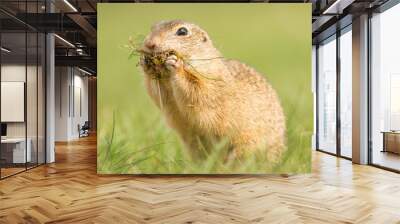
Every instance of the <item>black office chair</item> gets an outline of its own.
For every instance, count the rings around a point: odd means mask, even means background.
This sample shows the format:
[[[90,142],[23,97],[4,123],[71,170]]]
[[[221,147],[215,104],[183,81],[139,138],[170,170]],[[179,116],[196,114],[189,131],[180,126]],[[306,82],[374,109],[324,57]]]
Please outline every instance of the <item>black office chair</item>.
[[[85,122],[82,126],[78,125],[79,134],[79,138],[84,137],[90,136],[89,135],[90,124],[89,121],[85,121]]]

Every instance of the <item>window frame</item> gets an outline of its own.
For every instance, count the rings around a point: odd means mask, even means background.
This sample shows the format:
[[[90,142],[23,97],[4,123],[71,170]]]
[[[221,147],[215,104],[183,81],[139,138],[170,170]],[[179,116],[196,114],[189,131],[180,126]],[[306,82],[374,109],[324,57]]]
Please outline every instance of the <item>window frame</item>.
[[[340,87],[341,81],[341,71],[340,62],[341,58],[340,51],[340,41],[341,36],[348,32],[352,32],[352,23],[350,23],[345,26],[341,28],[336,30],[336,32],[329,36],[319,41],[316,45],[316,49],[315,53],[316,61],[315,76],[316,85],[315,89],[316,95],[316,120],[315,118],[316,126],[316,139],[315,137],[316,145],[316,151],[322,152],[328,154],[348,160],[352,160],[353,158],[342,155],[341,144],[341,121],[340,114],[341,110],[340,106],[341,102],[340,91],[341,91]],[[321,44],[328,41],[336,41],[336,102],[336,149],[335,153],[330,152],[321,148],[320,149],[319,138],[320,133],[319,126],[320,117],[319,110],[319,96],[320,98],[319,87],[320,82],[319,77],[320,77],[319,70],[319,52],[318,50]]]

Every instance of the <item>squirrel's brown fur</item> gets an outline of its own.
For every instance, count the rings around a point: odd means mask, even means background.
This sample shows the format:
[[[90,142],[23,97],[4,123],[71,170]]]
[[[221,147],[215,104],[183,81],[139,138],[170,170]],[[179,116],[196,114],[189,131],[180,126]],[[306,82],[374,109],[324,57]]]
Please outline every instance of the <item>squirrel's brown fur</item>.
[[[201,147],[211,148],[216,142],[226,139],[236,156],[256,150],[265,150],[271,159],[277,160],[285,148],[285,117],[277,93],[261,74],[252,68],[238,61],[225,59],[213,45],[207,33],[196,25],[179,20],[172,21],[161,22],[153,26],[151,32],[145,39],[142,50],[151,54],[171,51],[179,53],[179,57],[171,54],[162,65],[149,65],[142,56],[140,63],[146,75],[145,80],[148,93],[164,114],[169,125],[177,131],[187,147],[193,151],[197,151]],[[189,32],[185,35],[177,35],[177,30],[183,27]],[[156,74],[161,79],[154,79]]]

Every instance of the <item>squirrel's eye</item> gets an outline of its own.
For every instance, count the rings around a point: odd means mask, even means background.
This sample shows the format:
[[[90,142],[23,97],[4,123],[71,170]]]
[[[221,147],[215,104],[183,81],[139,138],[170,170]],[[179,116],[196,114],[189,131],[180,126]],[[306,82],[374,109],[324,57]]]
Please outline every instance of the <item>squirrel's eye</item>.
[[[176,35],[179,36],[186,36],[188,34],[188,30],[184,27],[179,28],[176,32]]]

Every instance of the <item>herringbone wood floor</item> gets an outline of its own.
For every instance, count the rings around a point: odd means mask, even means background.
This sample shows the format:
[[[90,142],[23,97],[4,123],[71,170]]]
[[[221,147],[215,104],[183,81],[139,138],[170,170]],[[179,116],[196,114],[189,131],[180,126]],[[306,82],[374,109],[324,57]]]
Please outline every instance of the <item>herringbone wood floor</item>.
[[[0,181],[0,223],[180,223],[374,223],[400,223],[400,175],[371,167],[352,165],[349,161],[316,152],[313,155],[313,175],[280,176],[267,175],[257,176],[225,176],[221,177],[211,176],[100,176],[96,174],[96,139],[92,137],[80,141],[57,145],[57,163],[40,167],[7,179]]]

